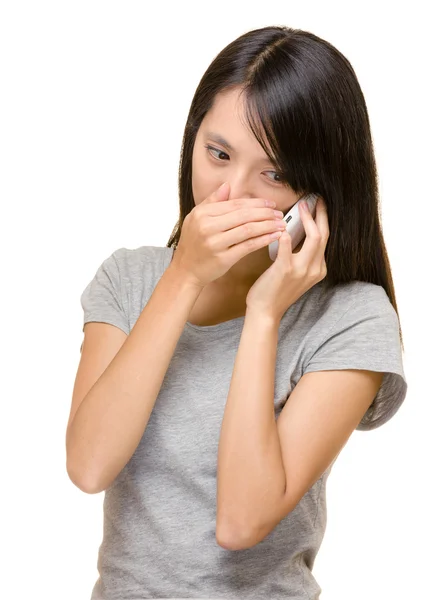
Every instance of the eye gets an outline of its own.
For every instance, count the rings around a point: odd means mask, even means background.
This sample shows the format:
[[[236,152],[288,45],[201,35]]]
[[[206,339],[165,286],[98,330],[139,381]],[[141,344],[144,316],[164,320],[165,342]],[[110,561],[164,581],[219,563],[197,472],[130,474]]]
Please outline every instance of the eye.
[[[282,184],[285,183],[284,177],[283,174],[276,171],[266,171],[266,173],[270,173],[274,174],[280,178],[280,181],[273,180],[274,183],[278,183]]]
[[[266,173],[270,173],[274,174],[280,178],[280,182],[270,178],[273,183],[278,184],[284,184],[286,183],[283,174],[277,171],[266,171]],[[211,155],[211,152],[217,152],[220,156],[220,154],[228,157],[228,154],[208,144],[204,145],[204,146],[209,152]],[[216,157],[218,156],[212,155],[216,160],[224,162],[223,161],[223,159]]]
[[[225,154],[223,155],[228,156],[226,153],[218,149],[213,147],[213,146],[207,144],[206,146],[205,144],[205,148],[210,151],[214,151],[219,153],[220,154]],[[220,159],[213,155],[213,157],[217,159],[218,160],[222,160]],[[211,155],[211,152],[210,153]]]

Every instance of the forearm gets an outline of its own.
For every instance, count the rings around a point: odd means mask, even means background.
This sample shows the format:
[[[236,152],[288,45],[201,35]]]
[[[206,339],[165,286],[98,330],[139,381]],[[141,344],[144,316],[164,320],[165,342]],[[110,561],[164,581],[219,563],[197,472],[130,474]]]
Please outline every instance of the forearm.
[[[217,473],[217,530],[224,539],[248,539],[255,530],[266,507],[271,506],[279,502],[283,496],[285,485],[285,475],[274,410],[274,388],[275,370],[279,324],[259,315],[251,315],[247,312],[235,363],[223,419],[219,443]]]
[[[190,282],[170,265],[158,282],[150,298],[126,340],[112,361],[84,399],[74,417],[67,436],[67,460],[76,480],[84,482],[85,487],[93,492],[103,491],[110,485],[132,456],[143,435],[161,387],[166,372],[187,319],[201,289]]]

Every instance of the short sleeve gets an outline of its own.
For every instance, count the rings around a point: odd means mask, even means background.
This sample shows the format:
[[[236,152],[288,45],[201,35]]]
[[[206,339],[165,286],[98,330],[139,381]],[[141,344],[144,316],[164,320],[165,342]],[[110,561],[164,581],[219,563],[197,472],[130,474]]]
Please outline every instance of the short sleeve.
[[[97,270],[93,278],[83,291],[80,301],[84,312],[83,325],[83,331],[85,323],[92,322],[101,322],[113,325],[121,329],[128,335],[130,331],[129,324],[129,320],[123,303],[122,284],[119,265],[120,249],[104,260]]]
[[[354,369],[375,371],[384,373],[380,388],[373,402],[366,412],[356,430],[372,430],[384,424],[397,412],[404,400],[407,392],[407,383],[403,367],[398,315],[391,303],[383,287],[374,285],[366,288],[353,299],[350,299],[349,307],[335,323],[306,363],[304,373],[325,370],[333,370]]]

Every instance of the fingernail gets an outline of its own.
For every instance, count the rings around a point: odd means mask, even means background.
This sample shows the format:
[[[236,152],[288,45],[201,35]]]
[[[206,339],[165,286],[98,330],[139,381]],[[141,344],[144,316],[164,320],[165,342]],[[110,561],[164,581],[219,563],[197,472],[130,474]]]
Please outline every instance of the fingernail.
[[[305,201],[301,201],[300,205],[303,210],[307,210],[307,202]]]

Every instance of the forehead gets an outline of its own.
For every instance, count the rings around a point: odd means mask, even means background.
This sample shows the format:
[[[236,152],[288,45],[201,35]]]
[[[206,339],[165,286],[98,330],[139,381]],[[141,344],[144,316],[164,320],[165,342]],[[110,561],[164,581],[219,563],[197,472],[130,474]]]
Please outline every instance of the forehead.
[[[212,106],[206,115],[201,125],[204,135],[212,133],[218,142],[220,137],[227,142],[227,146],[233,150],[237,151],[247,148],[254,149],[260,158],[268,158],[266,154],[250,128],[247,113],[247,109],[245,97],[239,88],[233,90],[220,93],[216,95]],[[265,143],[267,148],[271,152],[270,145],[257,118],[255,123],[258,123],[262,138]]]
[[[209,124],[226,125],[234,127],[248,127],[248,124],[246,116],[246,103],[244,94],[242,94],[240,89],[238,88],[230,91],[226,90],[216,95],[211,108],[205,117],[204,121],[208,122]]]

